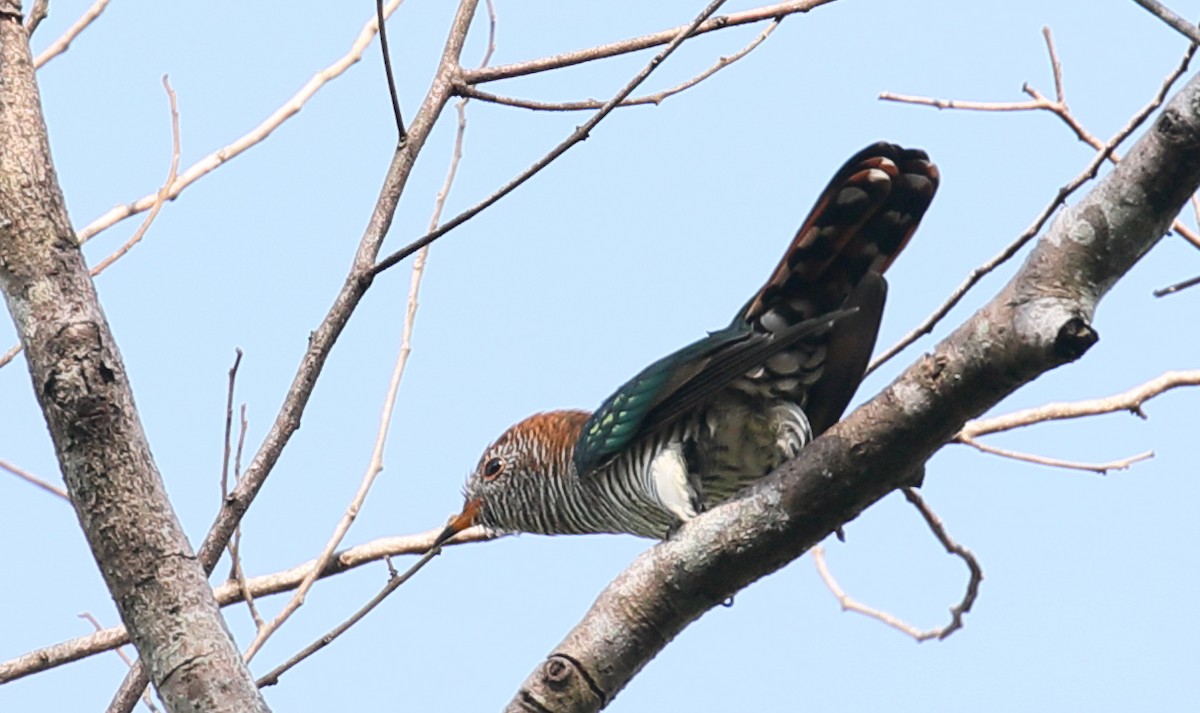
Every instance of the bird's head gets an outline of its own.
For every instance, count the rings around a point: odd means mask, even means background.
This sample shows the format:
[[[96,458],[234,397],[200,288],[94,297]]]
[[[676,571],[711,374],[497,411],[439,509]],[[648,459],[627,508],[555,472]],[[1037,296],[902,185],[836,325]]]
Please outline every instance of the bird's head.
[[[533,532],[551,534],[558,531],[555,526],[556,498],[575,476],[572,461],[576,441],[590,414],[584,411],[564,410],[536,414],[510,427],[485,450],[467,481],[464,491],[465,501],[462,511],[451,519],[432,547],[437,547],[468,527],[479,525],[498,532]]]

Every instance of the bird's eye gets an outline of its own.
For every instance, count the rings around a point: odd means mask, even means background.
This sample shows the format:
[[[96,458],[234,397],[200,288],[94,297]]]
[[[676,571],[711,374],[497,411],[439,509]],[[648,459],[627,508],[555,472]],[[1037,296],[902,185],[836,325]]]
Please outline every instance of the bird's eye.
[[[486,461],[482,469],[482,475],[485,480],[493,480],[503,473],[507,464],[504,459],[500,457],[493,457]]]

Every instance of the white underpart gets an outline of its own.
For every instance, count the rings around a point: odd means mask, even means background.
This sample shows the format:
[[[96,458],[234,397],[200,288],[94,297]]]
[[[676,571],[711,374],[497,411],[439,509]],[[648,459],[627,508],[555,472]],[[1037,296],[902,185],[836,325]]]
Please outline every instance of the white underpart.
[[[693,502],[693,494],[689,483],[686,463],[683,457],[681,444],[673,439],[652,460],[649,471],[657,498],[664,508],[684,522],[697,515]]]
[[[788,458],[796,457],[801,449],[812,440],[812,431],[806,416],[798,406],[789,402],[781,402],[770,409],[770,422],[774,425],[777,449]]]

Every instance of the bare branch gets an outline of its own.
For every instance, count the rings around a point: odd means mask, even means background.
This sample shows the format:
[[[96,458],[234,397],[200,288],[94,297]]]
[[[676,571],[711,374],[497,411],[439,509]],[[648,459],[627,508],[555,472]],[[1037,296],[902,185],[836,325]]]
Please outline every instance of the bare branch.
[[[468,85],[474,85],[552,70],[647,49],[669,43],[684,30],[684,25],[633,38],[552,56],[505,65],[465,71],[461,80]],[[835,0],[793,0],[735,13],[714,17],[696,27],[689,36],[696,36],[718,30],[806,12]]]
[[[461,0],[451,25],[443,52],[428,92],[408,129],[408,140],[397,147],[371,218],[357,249],[349,274],[325,317],[310,335],[307,348],[279,412],[262,444],[237,486],[223,504],[197,554],[197,558],[207,572],[211,573],[246,511],[258,493],[291,437],[299,427],[302,415],[325,363],[338,337],[373,280],[372,268],[416,159],[442,110],[450,98],[454,79],[460,70],[459,58],[478,0]],[[109,709],[111,713],[128,713],[147,681],[140,666],[126,678]],[[187,178],[186,172],[176,183]]]
[[[164,74],[162,81],[168,96],[172,134],[172,149],[167,178],[162,188],[158,192],[147,216],[131,238],[118,249],[89,270],[89,274],[94,277],[102,272],[127,253],[142,240],[167,199],[167,189],[175,181],[181,153],[180,122],[176,95],[169,83],[168,77]],[[21,350],[20,343],[11,348],[0,360],[0,367],[7,365]]]
[[[1056,98],[1057,102],[1065,106],[1066,102],[1063,78],[1062,66],[1056,51],[1051,30],[1049,26],[1043,26],[1042,31],[1043,37],[1046,43],[1052,70]]]
[[[441,553],[440,546],[427,552],[402,575],[397,576],[394,571],[385,586],[367,603],[346,620],[301,651],[257,680],[259,688],[277,684],[280,676],[327,645],[362,619],[400,586],[406,582],[434,557]]]
[[[303,605],[306,595],[334,555],[334,551],[344,538],[366,498],[375,478],[383,470],[383,453],[399,388],[412,347],[412,338],[419,302],[419,295],[429,250],[427,245],[419,251],[413,263],[400,344],[380,418],[374,447],[359,489],[308,576],[302,581],[291,599],[274,619],[260,630],[245,654],[246,661],[250,660],[263,644],[294,611]],[[457,103],[457,126],[452,154],[443,183],[437,194],[429,224],[430,231],[437,227],[456,176],[463,154],[466,125],[465,107],[469,99],[461,98]],[[355,623],[424,565],[432,555],[428,555],[401,578],[393,576],[383,591],[357,615],[316,644],[305,649],[259,682],[260,687],[267,678],[273,684],[283,672],[314,653]],[[488,62],[495,49],[496,19],[494,8],[489,0],[489,40],[482,63]]]
[[[80,34],[98,18],[108,5],[109,0],[96,0],[72,26],[67,29],[64,33],[34,59],[33,63],[35,69],[40,68],[53,58],[65,52],[73,41]],[[33,29],[29,29],[30,35]]]
[[[1101,475],[1105,475],[1111,470],[1125,470],[1134,464],[1154,457],[1154,451],[1148,451],[1125,458],[1102,463],[1092,463],[1060,459],[1043,456],[987,445],[971,437],[959,435],[955,440],[960,443],[971,446],[982,452],[1024,462],[1066,469],[1087,471]]]
[[[12,347],[0,357],[0,368],[1,368],[11,362],[23,349],[19,343]]]
[[[704,20],[723,4],[724,0],[715,0],[691,24],[683,28],[643,69],[600,109],[563,141],[527,169],[477,204],[459,214],[439,227],[380,261],[371,272],[376,276],[465,222],[503,198],[562,155],[573,146],[587,138],[592,130],[617,107],[671,54],[689,37]]]
[[[834,596],[843,611],[852,611],[876,620],[903,633],[920,642],[937,637],[941,629],[921,630],[890,614],[861,603],[849,596],[832,575],[825,560],[824,546],[818,545],[811,549],[812,558],[818,574],[826,586]]]
[[[1200,248],[1200,236],[1192,229],[1189,228],[1184,230],[1176,230],[1179,234],[1196,248]],[[1200,199],[1194,193],[1190,200],[1193,210],[1194,216],[1199,223],[1200,221]],[[1175,226],[1184,225],[1177,218]],[[1164,292],[1161,290],[1155,292],[1155,296],[1163,296],[1158,292]],[[1170,290],[1166,293],[1178,290]]]
[[[1168,25],[1195,43],[1200,43],[1200,32],[1195,24],[1190,23],[1156,0],[1134,0],[1140,5]]]
[[[1107,397],[1070,402],[1056,402],[999,416],[968,421],[959,433],[959,437],[972,438],[1054,420],[1072,419],[1123,411],[1127,411],[1142,418],[1147,417],[1142,408],[1145,402],[1172,389],[1188,386],[1200,386],[1200,369],[1196,370],[1170,371],[1124,392]]]
[[[0,663],[0,684],[21,678],[101,653],[130,642],[124,627],[116,625],[91,635],[80,637],[41,648],[7,661]],[[396,556],[425,554],[443,529],[438,528],[414,534],[381,538],[349,548],[337,554],[320,574],[321,578],[338,575],[366,564]],[[307,577],[316,564],[314,559],[286,570],[246,579],[244,586],[236,581],[227,581],[213,588],[214,596],[222,607],[245,601],[245,590],[256,598],[292,591]],[[498,536],[477,526],[461,532],[445,544],[452,545],[480,542],[494,539]]]
[[[312,96],[359,61],[377,32],[376,21],[373,16],[365,24],[346,54],[324,69],[319,71],[293,96],[259,125],[246,134],[224,147],[204,157],[183,171],[167,190],[167,200],[172,200],[194,182],[268,137],[282,124],[300,111]],[[158,198],[158,193],[152,193],[131,202],[116,206],[94,220],[77,232],[79,242],[85,242],[104,230],[132,216],[150,209]],[[386,5],[385,15],[389,15],[401,4],[402,0],[393,0]]]
[[[953,554],[964,560],[970,573],[968,584],[961,601],[951,609],[952,621],[938,636],[939,639],[944,639],[956,630],[962,627],[962,618],[971,608],[978,595],[979,586],[984,578],[982,569],[975,555],[968,549],[949,536],[942,521],[918,493],[915,488],[906,487],[902,489],[906,498],[920,513],[935,536],[949,554]]]
[[[70,504],[69,496],[65,490],[6,461],[0,460],[0,469],[4,470],[24,480],[29,483],[50,493],[57,496]]]
[[[174,183],[177,176],[181,153],[180,121],[176,94],[170,85],[168,75],[163,75],[162,82],[169,99],[172,135],[172,151],[167,178],[156,194],[155,199],[148,214],[131,238],[113,253],[92,268],[89,272],[93,277],[101,273],[114,262],[122,257],[135,245],[140,242],[169,197],[170,186]]]
[[[229,472],[232,454],[232,434],[233,408],[237,373],[243,356],[241,348],[235,348],[235,360],[228,373],[228,381],[226,411],[224,430],[224,446],[221,477],[221,498],[223,502],[228,496]]]
[[[937,98],[912,95],[899,94],[883,90],[878,96],[878,100],[921,106],[927,106],[941,110],[952,110],[998,112],[1015,112],[1037,110],[1051,110],[1056,104],[1043,97],[1031,101],[1011,102],[992,102]]]
[[[392,105],[394,117],[398,132],[398,142],[403,143],[406,139],[406,134],[397,92],[388,44],[383,0],[376,0],[376,24],[379,35],[382,58],[388,90]]]
[[[385,397],[372,452],[358,490],[317,559],[317,564],[296,590],[295,594],[273,619],[260,629],[244,655],[247,661],[251,660],[267,640],[305,601],[305,597],[331,559],[356,518],[377,476],[383,469],[383,455],[399,388],[411,350],[412,337],[418,306],[419,291],[428,253],[427,246],[419,252],[413,264],[400,345]],[[455,176],[460,158],[465,121],[460,105],[459,123],[455,150],[442,188],[437,197],[431,227],[435,226]]]
[[[86,620],[91,623],[96,632],[102,632],[104,629],[98,620],[89,612],[83,612],[77,616]],[[142,701],[148,709],[154,713],[157,713],[158,709],[155,705],[148,689],[143,691]],[[134,666],[134,661],[124,652],[123,648],[118,646],[114,650],[118,657],[129,667]]]
[[[309,347],[301,362],[284,404],[265,440],[223,508],[198,554],[207,568],[211,569],[241,516],[249,506],[288,440],[298,427],[301,414],[313,389],[316,379],[336,339],[371,282],[371,269],[417,154],[423,146],[434,123],[450,96],[450,77],[456,73],[458,60],[476,4],[475,0],[463,0],[454,19],[438,71],[430,90],[409,128],[409,140],[398,148],[373,215],[359,246],[352,269],[329,312],[311,336]]]
[[[230,542],[229,549],[231,560],[231,567],[230,580],[236,585],[241,596],[246,605],[257,632],[261,632],[266,625],[265,621],[258,610],[253,591],[249,584],[243,568],[240,555],[241,543],[241,530],[239,526]]]
[[[921,642],[932,639],[944,639],[963,626],[963,617],[971,608],[978,595],[979,586],[983,578],[982,570],[975,555],[969,550],[949,537],[941,520],[913,488],[903,488],[905,496],[919,511],[929,527],[948,552],[962,558],[967,565],[970,575],[963,597],[951,610],[951,621],[942,627],[926,630],[922,630],[892,615],[861,603],[850,597],[838,583],[829,570],[824,557],[824,548],[819,545],[812,547],[812,557],[819,575],[838,601],[843,611],[853,611],[877,620]]]
[[[257,630],[261,630],[265,625],[264,619],[259,612],[242,566],[241,556],[241,548],[242,530],[239,524],[230,540],[228,547],[231,562],[229,579],[236,583]],[[246,411],[246,404],[241,404],[239,432],[234,463],[235,479],[240,479],[243,448],[248,426]]]
[[[1001,252],[972,271],[967,277],[930,316],[871,362],[866,374],[871,373],[923,336],[931,333],[933,329],[979,281],[1009,259],[1038,234],[1050,218],[1073,192],[1097,175],[1100,166],[1107,160],[1116,161],[1114,152],[1163,102],[1174,83],[1185,73],[1196,50],[1193,44],[1185,53],[1179,64],[1164,80],[1155,96],[1143,107],[1105,144],[1096,147],[1099,152],[1082,172],[1062,187],[1029,227]],[[1190,230],[1176,219],[1172,220],[1172,228],[1181,232]],[[1052,64],[1057,59],[1051,52]]]
[[[669,97],[691,88],[747,55],[769,37],[779,25],[783,18],[776,18],[757,36],[746,46],[732,55],[720,57],[715,64],[696,76],[673,87],[655,93],[627,99],[620,103],[621,107],[652,104],[657,105]],[[482,91],[468,85],[457,88],[460,95],[485,101],[513,107],[547,111],[571,111],[599,109],[605,104],[597,100],[551,103],[506,97]]]
[[[29,12],[25,22],[25,27],[26,33],[30,38],[40,25],[43,20],[48,16],[48,0],[35,0],[32,7]]]
[[[1154,290],[1152,294],[1156,297],[1161,297],[1178,292],[1185,289],[1192,287],[1200,283],[1200,275],[1159,289]]]

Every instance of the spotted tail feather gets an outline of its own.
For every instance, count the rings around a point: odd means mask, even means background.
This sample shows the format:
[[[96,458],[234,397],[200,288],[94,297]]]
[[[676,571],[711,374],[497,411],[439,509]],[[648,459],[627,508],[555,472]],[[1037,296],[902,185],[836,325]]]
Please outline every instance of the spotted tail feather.
[[[782,368],[772,372],[772,363],[768,361],[762,380],[777,385],[794,379],[797,383],[791,398],[802,406],[816,435],[837,422],[859,385],[874,347],[886,294],[886,282],[882,276],[911,237],[932,200],[939,183],[939,172],[925,152],[879,141],[858,152],[838,170],[816,202],[766,284],[751,299],[733,320],[760,332],[776,333],[793,325],[845,307],[857,307],[857,313],[835,324],[832,330],[801,345],[798,358],[777,360]]]

